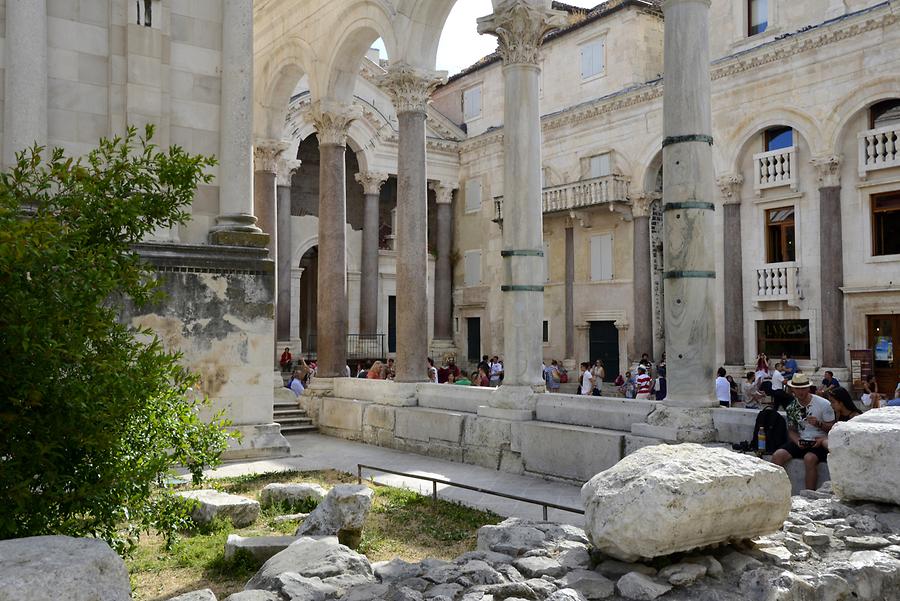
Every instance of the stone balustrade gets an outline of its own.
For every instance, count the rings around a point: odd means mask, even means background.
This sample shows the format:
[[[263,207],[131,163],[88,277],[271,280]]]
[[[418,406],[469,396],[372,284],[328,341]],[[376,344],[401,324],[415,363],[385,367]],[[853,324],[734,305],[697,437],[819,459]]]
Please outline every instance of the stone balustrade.
[[[755,167],[754,188],[757,194],[761,194],[762,190],[779,187],[790,186],[792,190],[797,190],[797,146],[791,146],[781,149],[755,154],[753,158]]]
[[[628,177],[614,174],[566,184],[544,188],[542,194],[543,213],[549,213],[563,211],[599,205],[616,201],[625,202],[627,198]]]
[[[799,283],[799,266],[794,262],[768,264],[756,270],[757,282],[757,290],[754,298],[755,302],[770,301],[786,301],[791,305],[796,305],[796,302],[802,299],[802,295]]]
[[[869,171],[900,166],[900,122],[882,127],[861,132],[858,134],[859,146],[859,177],[865,177]]]

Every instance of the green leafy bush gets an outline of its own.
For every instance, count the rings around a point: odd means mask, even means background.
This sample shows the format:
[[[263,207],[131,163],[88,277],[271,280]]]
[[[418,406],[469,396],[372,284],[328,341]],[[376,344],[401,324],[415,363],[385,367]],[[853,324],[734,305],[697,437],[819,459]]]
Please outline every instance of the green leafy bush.
[[[186,513],[159,484],[175,464],[184,465],[198,480],[204,466],[214,464],[226,446],[221,414],[209,422],[201,421],[191,390],[195,378],[179,364],[179,356],[165,351],[152,332],[135,330],[118,321],[119,300],[128,296],[139,306],[160,299],[152,273],[130,249],[155,230],[184,222],[197,185],[211,180],[205,172],[215,159],[190,155],[177,146],[162,151],[150,142],[153,132],[149,126],[142,138],[132,128],[124,138],[105,140],[83,160],[68,159],[61,150],[33,149],[19,155],[17,165],[0,176],[0,508],[0,538],[53,534],[103,537],[123,552],[139,532],[153,528],[169,535],[187,523]]]

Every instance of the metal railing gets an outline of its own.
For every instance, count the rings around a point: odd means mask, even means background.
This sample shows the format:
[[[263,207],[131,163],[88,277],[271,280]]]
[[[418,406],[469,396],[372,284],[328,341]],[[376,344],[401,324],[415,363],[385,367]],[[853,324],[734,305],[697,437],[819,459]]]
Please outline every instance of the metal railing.
[[[358,463],[357,470],[357,476],[359,485],[363,480],[363,469],[371,471],[430,481],[432,485],[432,499],[437,501],[437,485],[441,484],[490,495],[541,506],[543,511],[543,520],[548,521],[548,508],[584,515],[583,509],[569,507],[546,501],[541,501],[466,484],[435,477],[412,474]]]
[[[385,334],[350,334],[347,338],[347,359],[376,359],[385,357]]]

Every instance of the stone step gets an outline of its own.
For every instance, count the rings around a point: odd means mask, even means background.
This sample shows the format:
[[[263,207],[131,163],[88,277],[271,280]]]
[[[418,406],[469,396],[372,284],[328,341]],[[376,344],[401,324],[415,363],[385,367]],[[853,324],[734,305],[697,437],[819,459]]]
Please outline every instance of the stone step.
[[[279,419],[277,415],[274,421],[283,427],[293,425],[308,425],[312,423],[312,419],[308,417],[294,417],[280,418]]]
[[[280,421],[280,419],[303,418],[307,418],[308,414],[305,410],[301,409],[292,409],[288,410],[275,410],[273,414],[275,419],[273,421]]]
[[[309,433],[314,433],[318,431],[317,427],[313,425],[299,425],[295,426],[292,425],[288,426],[282,426],[281,431],[282,435],[296,434]]]

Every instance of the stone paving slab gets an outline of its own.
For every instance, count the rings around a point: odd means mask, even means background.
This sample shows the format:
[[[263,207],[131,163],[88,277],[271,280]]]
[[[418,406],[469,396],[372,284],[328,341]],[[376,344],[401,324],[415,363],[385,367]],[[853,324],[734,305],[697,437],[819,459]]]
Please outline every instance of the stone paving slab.
[[[274,471],[335,469],[355,474],[359,463],[416,474],[426,475],[575,508],[581,508],[580,486],[503,472],[345,440],[317,434],[305,434],[287,437],[293,451],[290,457],[253,461],[229,463],[217,469],[205,472],[208,477],[222,477]],[[502,516],[538,520],[543,518],[541,506],[443,485],[438,485],[438,497],[454,501],[474,508],[490,510]],[[414,490],[430,496],[432,489],[431,482],[400,476],[385,474],[374,474],[377,483]],[[548,513],[548,520],[580,526],[585,522],[582,515],[551,509]],[[373,475],[364,471],[364,478]]]

